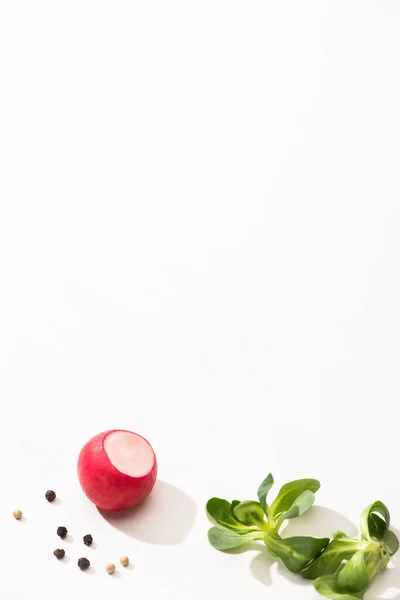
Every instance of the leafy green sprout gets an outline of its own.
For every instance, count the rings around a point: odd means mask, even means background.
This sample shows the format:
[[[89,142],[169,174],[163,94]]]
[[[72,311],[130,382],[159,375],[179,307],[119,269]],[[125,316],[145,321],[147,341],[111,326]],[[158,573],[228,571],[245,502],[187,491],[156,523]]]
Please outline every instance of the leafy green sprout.
[[[392,555],[396,553],[399,547],[399,542],[394,532],[390,530],[390,515],[386,506],[380,501],[376,501],[363,511],[360,524],[361,534],[361,540],[351,539],[342,532],[335,532],[332,540],[321,555],[314,560],[302,573],[303,577],[314,579],[314,587],[322,595],[333,600],[358,600],[363,598],[364,593],[375,575],[385,570]]]
[[[333,539],[302,536],[283,538],[279,535],[279,530],[284,521],[302,515],[314,504],[315,493],[321,485],[316,479],[303,479],[290,482],[283,486],[272,504],[267,503],[268,494],[274,482],[270,473],[258,487],[258,501],[229,501],[218,498],[211,498],[207,504],[207,514],[214,526],[210,529],[208,535],[210,543],[219,550],[227,550],[238,547],[255,540],[263,541],[271,554],[281,559],[289,570],[296,573],[300,571],[303,577],[314,580],[314,587],[322,595],[333,600],[360,600],[374,576],[385,569],[391,557],[399,549],[399,542],[394,532],[390,530],[390,515],[386,506],[378,500],[367,507],[361,515],[361,539],[351,539],[344,532],[338,531],[333,534]]]
[[[293,572],[299,572],[318,556],[329,543],[329,538],[318,538],[301,536],[282,538],[279,534],[280,528],[285,520],[294,518],[303,514],[314,504],[315,498],[314,494],[320,487],[319,481],[312,479],[302,479],[293,481],[284,485],[273,502],[268,505],[267,498],[274,481],[270,473],[258,487],[258,502],[250,500],[229,502],[223,499],[217,498],[210,499],[207,504],[207,513],[210,520],[215,525],[209,531],[208,535],[210,543],[219,550],[227,550],[239,547],[249,542],[257,540],[263,541],[271,554],[280,558],[288,569]]]

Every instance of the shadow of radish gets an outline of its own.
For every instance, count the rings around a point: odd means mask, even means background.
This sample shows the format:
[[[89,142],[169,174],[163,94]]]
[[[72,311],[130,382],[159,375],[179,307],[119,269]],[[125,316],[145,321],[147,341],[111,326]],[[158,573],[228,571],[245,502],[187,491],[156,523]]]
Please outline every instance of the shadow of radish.
[[[114,527],[129,536],[138,540],[153,544],[164,545],[176,545],[181,543],[188,535],[193,525],[196,514],[196,506],[193,500],[181,490],[174,486],[162,481],[158,481],[149,497],[138,506],[121,512],[109,512],[99,509],[99,513]]]

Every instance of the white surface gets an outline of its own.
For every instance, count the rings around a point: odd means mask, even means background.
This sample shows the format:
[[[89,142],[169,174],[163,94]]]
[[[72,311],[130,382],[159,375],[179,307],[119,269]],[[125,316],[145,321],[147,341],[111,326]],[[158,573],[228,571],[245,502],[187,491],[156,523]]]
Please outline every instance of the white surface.
[[[320,508],[292,528],[326,534],[340,526],[351,533],[364,506],[379,497],[389,505],[395,526],[400,527],[397,439],[400,384],[400,180],[400,79],[400,5],[396,0],[136,2],[12,2],[0,4],[0,153],[1,169],[0,263],[0,356],[1,448],[0,550],[2,599],[50,598],[221,599],[317,599],[312,586],[288,574],[254,550],[232,556],[216,552],[207,544],[204,505],[209,496],[254,497],[259,482],[271,469],[278,484],[305,475],[321,478]],[[160,481],[151,499],[130,522],[107,522],[81,493],[75,472],[78,450],[92,434],[114,427],[133,429],[149,438],[158,456]],[[400,575],[390,570],[374,586],[365,598],[400,597]],[[54,529],[64,523],[75,540],[65,544],[71,562],[59,564],[51,554],[58,544]],[[136,567],[110,578],[103,568],[123,554],[129,554]],[[92,575],[80,573],[74,561],[87,554],[96,570]],[[62,503],[50,506],[42,497],[47,488],[55,488]],[[98,547],[86,550],[79,538],[90,531]],[[11,517],[16,506],[27,516],[20,524]]]

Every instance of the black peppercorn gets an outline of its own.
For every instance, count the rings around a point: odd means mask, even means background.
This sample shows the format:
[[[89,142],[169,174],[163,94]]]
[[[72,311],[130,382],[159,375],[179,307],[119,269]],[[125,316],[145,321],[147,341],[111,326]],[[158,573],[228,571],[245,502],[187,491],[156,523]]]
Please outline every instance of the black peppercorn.
[[[57,536],[58,534],[60,538],[63,539],[66,537],[68,532],[66,527],[62,526],[61,526],[57,528]]]
[[[59,560],[64,558],[65,554],[65,550],[61,549],[56,549],[53,553],[55,557]]]
[[[45,497],[48,502],[52,502],[54,501],[56,497],[56,493],[52,490],[48,490],[45,495]]]
[[[92,536],[89,534],[88,534],[83,537],[83,541],[86,546],[90,546],[92,544],[93,540]]]
[[[87,558],[83,557],[78,560],[78,567],[82,570],[87,570],[90,566],[90,562]]]

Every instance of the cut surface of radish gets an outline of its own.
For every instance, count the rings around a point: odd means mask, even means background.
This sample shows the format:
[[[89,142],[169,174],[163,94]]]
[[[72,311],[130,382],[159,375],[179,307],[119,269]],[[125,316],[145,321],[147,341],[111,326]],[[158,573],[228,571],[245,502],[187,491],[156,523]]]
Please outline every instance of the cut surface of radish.
[[[121,431],[113,431],[107,435],[104,441],[104,449],[112,465],[120,472],[131,477],[142,477],[148,474],[154,466],[154,453],[149,443],[142,437],[131,432]]]

